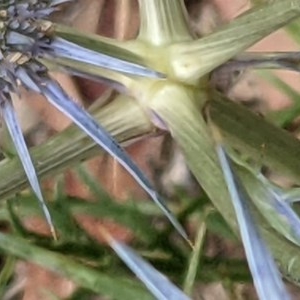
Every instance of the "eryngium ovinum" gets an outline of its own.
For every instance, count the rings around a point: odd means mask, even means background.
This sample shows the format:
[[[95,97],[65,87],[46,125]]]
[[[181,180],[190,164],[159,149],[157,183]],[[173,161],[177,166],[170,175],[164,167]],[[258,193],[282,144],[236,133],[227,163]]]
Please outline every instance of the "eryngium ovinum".
[[[48,74],[46,66],[41,63],[41,59],[58,57],[70,59],[125,73],[150,77],[160,77],[160,74],[147,68],[87,49],[53,35],[51,30],[52,22],[44,22],[50,14],[56,10],[59,5],[71,0],[29,0],[25,1],[10,0],[0,3],[0,106],[3,119],[6,124],[31,186],[41,205],[45,216],[54,238],[56,235],[51,217],[44,200],[34,166],[24,140],[21,129],[17,121],[13,107],[11,97],[11,93],[17,93],[20,85],[29,90],[42,94],[50,103],[63,112],[105,150],[118,160],[137,181],[161,209],[182,236],[187,239],[186,233],[144,175],[123,150],[101,126],[84,110],[78,106]],[[76,70],[68,70],[74,73],[79,74]]]

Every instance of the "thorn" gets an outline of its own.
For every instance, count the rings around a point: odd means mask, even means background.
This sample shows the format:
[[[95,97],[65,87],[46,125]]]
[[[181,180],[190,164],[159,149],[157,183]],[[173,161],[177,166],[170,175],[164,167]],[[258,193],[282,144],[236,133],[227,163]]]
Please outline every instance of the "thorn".
[[[54,241],[57,242],[58,240],[58,236],[56,230],[52,224],[49,225],[50,231]]]

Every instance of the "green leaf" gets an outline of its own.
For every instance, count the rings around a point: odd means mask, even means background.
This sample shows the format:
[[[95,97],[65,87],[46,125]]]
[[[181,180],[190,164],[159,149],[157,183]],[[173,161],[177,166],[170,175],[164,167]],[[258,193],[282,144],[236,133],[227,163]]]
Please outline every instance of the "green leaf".
[[[196,282],[196,276],[199,268],[203,267],[200,263],[200,259],[202,254],[206,233],[207,232],[206,219],[209,214],[210,209],[206,209],[203,214],[204,215],[200,216],[200,220],[198,228],[194,247],[190,256],[187,272],[184,283],[184,290],[188,295],[192,295],[193,288]]]
[[[117,276],[112,277],[104,274],[103,273],[92,268],[76,262],[72,259],[60,254],[50,251],[41,248],[30,244],[27,240],[14,237],[7,234],[0,233],[0,250],[6,253],[39,265],[47,269],[57,273],[70,279],[80,286],[91,290],[100,295],[112,297],[114,299],[126,299],[130,300],[135,299],[154,299],[148,295],[148,293],[135,282],[133,280],[121,278]]]

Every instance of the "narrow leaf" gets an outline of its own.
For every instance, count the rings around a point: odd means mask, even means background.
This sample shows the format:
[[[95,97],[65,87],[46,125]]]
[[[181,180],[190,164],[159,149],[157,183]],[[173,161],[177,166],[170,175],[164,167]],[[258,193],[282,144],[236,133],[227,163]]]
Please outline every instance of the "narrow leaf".
[[[200,267],[200,259],[203,251],[203,247],[206,235],[207,229],[206,223],[206,219],[208,215],[211,210],[210,209],[206,209],[204,213],[200,218],[199,226],[197,232],[195,243],[195,245],[189,259],[189,262],[184,284],[184,291],[189,295],[193,294],[192,293],[193,288],[196,282],[196,277]]]
[[[11,137],[28,179],[33,190],[35,194],[38,199],[50,228],[52,235],[56,240],[56,235],[53,223],[48,209],[45,203],[41,190],[34,166],[31,159],[29,152],[24,139],[22,131],[17,120],[16,116],[11,100],[2,93],[0,93],[0,104],[3,117]]]
[[[133,63],[108,55],[85,48],[70,42],[61,38],[56,37],[52,40],[50,45],[45,49],[43,53],[45,57],[62,57],[73,60],[81,62],[86,63],[99,67],[132,75],[154,78],[164,78],[165,76],[158,72],[152,70],[144,66]]]
[[[177,300],[186,300],[191,299],[186,295],[177,287],[172,283],[163,275],[155,269],[130,248],[124,244],[117,241],[105,232],[104,234],[106,237],[110,245],[116,253],[122,260],[132,271],[146,286],[149,290],[157,299],[162,300],[176,299]]]
[[[277,87],[291,97],[293,101],[295,97],[299,97],[298,93],[291,88],[288,84],[281,80],[272,73],[270,72],[262,72],[261,69],[283,69],[300,72],[300,51],[295,52],[248,52],[237,55],[234,58],[223,64],[212,72],[210,80],[214,87],[215,88],[223,93],[228,91],[231,87],[237,83],[243,73],[249,69],[256,69],[261,71],[259,72]],[[282,113],[286,114],[285,109]],[[292,114],[292,108],[291,112],[288,114]]]
[[[246,174],[242,172],[245,186],[254,203],[258,208],[261,213],[268,221],[272,227],[283,235],[289,240],[298,245],[300,245],[300,219],[296,213],[290,205],[290,197],[280,188],[272,184],[261,174],[256,175],[256,178],[250,174]]]
[[[250,210],[247,204],[249,197],[239,179],[234,173],[230,160],[222,146],[218,145],[217,148],[217,152],[226,183],[233,203],[240,229],[240,232],[249,266],[259,298],[262,300],[267,300],[271,299],[276,300],[290,299],[288,294],[281,279],[281,276],[271,255],[264,243],[249,211]]]
[[[16,264],[16,260],[15,258],[11,256],[7,256],[5,259],[1,268],[0,275],[0,296],[2,299],[6,299],[5,296],[5,295],[9,294],[9,284],[14,276],[15,272]]]
[[[236,155],[229,151],[228,154],[233,161],[238,165],[242,167],[238,169],[239,176],[243,179],[243,183],[254,204],[255,204],[260,212],[274,229],[291,241],[297,245],[300,245],[300,219],[290,205],[292,201],[290,196],[282,189],[269,181],[263,174],[259,173]],[[293,195],[294,199],[298,195]]]
[[[299,72],[300,70],[300,54],[299,50],[294,52],[258,52],[260,53],[252,52],[248,52],[240,54],[226,63],[225,66],[228,65],[229,68],[238,69],[254,68],[261,69],[285,69],[294,71]],[[222,69],[224,66],[222,64]]]
[[[43,77],[38,77],[34,74],[30,74],[31,78],[39,88],[41,93],[47,98],[49,102],[66,115],[85,132],[108,153],[118,161],[132,176],[148,194],[159,207],[174,226],[175,228],[184,239],[190,243],[187,234],[183,228],[172,213],[168,208],[165,202],[155,190],[144,174],[121,147],[104,128],[93,119],[91,115],[79,106],[73,101],[69,97],[57,83],[50,79]]]
[[[283,193],[275,189],[270,186],[268,186],[267,191],[269,195],[268,201],[269,200],[272,206],[281,218],[283,218],[290,232],[294,239],[292,240],[294,241],[296,240],[298,245],[300,245],[300,220],[298,216],[295,212],[290,205],[288,201],[285,201]]]

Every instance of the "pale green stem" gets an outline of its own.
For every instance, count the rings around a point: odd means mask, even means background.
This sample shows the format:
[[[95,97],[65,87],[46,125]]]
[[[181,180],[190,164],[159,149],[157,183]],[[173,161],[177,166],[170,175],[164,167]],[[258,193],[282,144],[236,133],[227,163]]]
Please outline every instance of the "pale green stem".
[[[188,18],[184,2],[183,0],[139,0],[140,14],[141,21],[140,30],[138,38],[140,40],[149,43],[150,45],[161,46],[167,45],[176,42],[188,41],[192,39],[188,24]]]
[[[190,257],[187,273],[184,284],[184,291],[187,295],[191,295],[193,290],[193,286],[194,286],[197,275],[201,257],[206,234],[207,231],[206,220],[207,215],[211,212],[211,207],[206,207],[205,211],[204,209],[204,213],[200,218],[200,222],[197,233],[195,241],[195,245]]]
[[[195,41],[172,45],[170,49],[170,61],[173,77],[190,84],[196,84],[201,77],[243,51],[258,41],[299,16],[300,14],[300,2],[291,0],[278,0],[271,3],[252,10],[248,13],[240,17],[233,21],[228,25],[214,33],[208,36]]]
[[[90,158],[100,153],[101,148],[85,135],[82,130],[73,125],[62,133],[52,138],[42,145],[32,149],[31,153],[39,179],[51,175],[57,174],[66,168],[76,164],[79,161]],[[129,141],[156,132],[148,118],[138,104],[132,99],[126,96],[119,96],[99,111],[94,116],[111,134],[121,142]],[[0,162],[0,199],[4,199],[20,191],[28,185],[27,178],[17,157],[13,159],[7,159]]]
[[[8,287],[9,283],[11,280],[15,271],[16,263],[16,258],[12,256],[8,255],[5,259],[1,268],[0,277],[0,296],[3,300],[5,294],[8,290]]]

